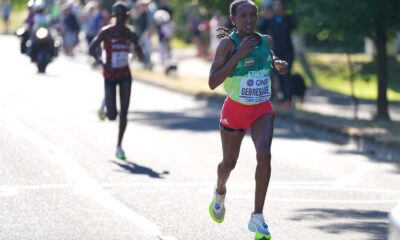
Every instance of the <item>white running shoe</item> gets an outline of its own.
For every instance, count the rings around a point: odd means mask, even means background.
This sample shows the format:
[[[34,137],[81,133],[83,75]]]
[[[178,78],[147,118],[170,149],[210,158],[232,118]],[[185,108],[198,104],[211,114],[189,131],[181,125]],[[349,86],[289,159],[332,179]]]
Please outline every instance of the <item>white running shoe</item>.
[[[253,232],[257,234],[257,233],[264,236],[268,239],[272,238],[271,237],[268,226],[265,222],[264,218],[262,213],[256,214],[253,213],[248,224],[248,227],[249,231]]]
[[[106,117],[106,109],[105,100],[103,100],[101,105],[98,111],[97,112],[98,116],[101,121],[104,121]]]

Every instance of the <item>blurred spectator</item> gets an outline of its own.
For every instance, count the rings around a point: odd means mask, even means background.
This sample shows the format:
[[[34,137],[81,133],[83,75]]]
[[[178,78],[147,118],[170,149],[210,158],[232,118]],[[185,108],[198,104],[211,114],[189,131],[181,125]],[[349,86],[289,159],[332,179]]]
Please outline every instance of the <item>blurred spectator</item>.
[[[209,58],[210,36],[211,38],[210,29],[210,18],[208,10],[204,8],[193,8],[188,12],[187,17],[187,22],[190,32],[192,42],[196,44],[197,50],[197,56],[202,57]],[[214,23],[219,20],[218,19],[214,19]]]
[[[169,1],[167,0],[161,0],[159,1],[158,10],[163,10],[169,13],[171,19],[175,18],[174,17],[174,12],[172,8],[169,4]]]
[[[201,53],[200,56],[203,57],[208,58],[209,56],[210,38],[210,20],[205,16],[204,16],[198,27],[200,32]]]
[[[96,28],[98,32],[105,26],[109,23],[111,17],[109,11],[105,8],[103,4],[99,3],[98,8],[99,6],[99,10],[97,13],[95,20],[95,28]]]
[[[78,36],[80,31],[80,23],[79,25],[78,19],[73,10],[74,9],[71,5],[67,5],[63,12],[63,17],[61,22],[62,26],[63,34],[63,40],[65,53],[68,55],[73,55],[74,51],[74,49],[77,45],[79,42]]]
[[[282,107],[290,107],[292,99],[293,91],[293,87],[291,81],[291,76],[290,72],[293,64],[294,58],[294,49],[291,37],[291,32],[295,29],[296,25],[294,20],[291,16],[287,14],[285,8],[283,0],[273,0],[271,5],[272,13],[272,18],[270,14],[270,9],[267,4],[265,11],[265,15],[266,14],[259,27],[260,32],[265,33],[271,35],[274,40],[273,48],[274,52],[277,57],[286,61],[289,65],[289,73],[285,75],[281,75],[277,74],[279,79],[281,91],[283,95],[282,100]]]
[[[160,46],[159,47],[160,57],[161,63],[164,67],[172,57],[171,48],[171,41],[174,33],[175,25],[175,24],[172,19],[170,13],[165,10],[160,9],[155,12],[154,17],[155,22],[157,26],[157,28],[159,39]]]
[[[85,33],[87,44],[90,45],[90,44],[99,31],[96,20],[97,19],[99,10],[97,1],[92,0],[87,2],[84,9],[83,24],[83,28]]]
[[[168,0],[159,0],[157,10],[154,16],[155,21],[157,26],[157,30],[159,38],[160,47],[159,51],[160,51],[161,64],[164,65],[170,60],[172,56],[171,47],[171,42],[174,32],[175,28],[175,24],[173,19],[174,13],[173,9],[170,5]],[[155,15],[158,13],[158,16]]]
[[[274,16],[272,6],[272,2],[270,1],[264,1],[262,7],[263,12],[263,16],[259,19],[259,24],[258,26],[259,30],[261,33],[271,35],[270,22],[271,20]]]
[[[56,0],[52,5],[50,11],[52,19],[52,22],[57,23],[58,23],[60,18],[61,12],[61,10],[62,0]]]
[[[219,23],[219,16],[215,14],[211,19],[210,22],[210,45],[211,51],[209,52],[215,53],[217,45],[218,45],[219,40],[217,37],[217,30],[219,26],[222,26]]]
[[[152,14],[150,11],[149,6],[152,2],[151,0],[138,0],[137,5],[138,17],[137,15],[136,22],[136,28],[140,39],[139,42],[142,47],[144,55],[144,60],[145,68],[150,69],[152,68],[151,55],[152,49],[151,36]]]
[[[109,12],[101,3],[97,2],[97,9],[95,12],[93,20],[94,22],[93,21],[92,31],[97,33],[100,32],[101,29],[109,23],[110,19],[110,14]],[[100,46],[97,50],[99,56],[101,56],[102,50]],[[98,65],[101,63],[99,62],[95,62],[94,65]],[[87,41],[89,40],[91,39],[87,39]]]
[[[5,0],[2,5],[2,16],[5,27],[5,33],[8,33],[9,29],[9,20],[11,13],[11,5],[9,1],[10,0]]]
[[[124,2],[128,8],[129,9],[131,9],[133,6],[133,1],[131,0],[118,0]]]
[[[262,6],[263,13],[262,17],[259,18],[258,28],[259,32],[263,34],[272,35],[270,25],[271,27],[270,21],[271,21],[273,17],[272,2],[271,0],[265,0],[267,1],[263,1]],[[273,89],[271,98],[274,102],[277,98],[276,94],[277,95],[280,91],[279,82],[279,74],[274,73],[273,75],[272,73],[272,89]]]
[[[198,13],[196,10],[198,9],[190,9],[187,14],[187,26],[189,30],[190,37],[190,41],[196,45],[197,51],[197,56],[199,56],[199,58],[202,54],[202,45],[200,41],[200,29],[199,31],[200,18]]]
[[[210,53],[215,54],[219,41],[218,36],[217,38],[218,33],[217,29],[220,27],[229,27],[229,18],[225,17],[227,16],[222,16],[218,14],[214,14],[214,15],[211,19],[209,24],[210,28]],[[215,56],[209,56],[213,58]]]

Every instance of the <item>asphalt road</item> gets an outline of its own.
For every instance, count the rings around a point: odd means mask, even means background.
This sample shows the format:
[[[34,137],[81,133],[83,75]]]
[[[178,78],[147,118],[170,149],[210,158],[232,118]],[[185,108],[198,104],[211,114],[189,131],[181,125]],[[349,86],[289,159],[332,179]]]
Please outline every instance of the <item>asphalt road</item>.
[[[45,76],[37,74],[35,66],[18,53],[18,41],[13,37],[0,37],[0,239],[184,239],[252,239],[254,235],[247,231],[247,223],[253,207],[255,156],[254,148],[249,137],[244,140],[239,162],[229,181],[226,203],[227,211],[225,223],[215,224],[208,216],[208,207],[216,178],[216,167],[221,158],[221,151],[218,127],[218,116],[221,103],[209,101],[134,82],[128,127],[124,145],[129,160],[125,162],[114,159],[117,125],[113,122],[99,122],[96,112],[103,95],[103,85],[100,73],[91,69],[85,56],[72,58],[60,57],[50,65]],[[400,199],[400,168],[393,164],[380,162],[372,157],[355,154],[351,146],[330,142],[318,137],[318,130],[304,130],[278,118],[273,145],[273,174],[265,211],[274,239],[341,240],[375,240],[386,239],[388,222],[387,215]]]

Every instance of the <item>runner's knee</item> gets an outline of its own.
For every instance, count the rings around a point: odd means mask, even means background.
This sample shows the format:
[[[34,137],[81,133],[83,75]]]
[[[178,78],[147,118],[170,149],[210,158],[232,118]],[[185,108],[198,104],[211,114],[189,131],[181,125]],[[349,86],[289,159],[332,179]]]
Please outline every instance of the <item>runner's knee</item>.
[[[115,112],[107,112],[107,118],[112,121],[116,120],[118,114],[115,110]]]
[[[271,155],[270,151],[264,149],[262,150],[258,150],[257,153],[257,162],[260,164],[265,164],[270,165],[271,161]]]
[[[238,160],[233,160],[233,159],[228,161],[224,160],[220,163],[220,168],[225,169],[223,170],[231,171],[235,168],[237,161]]]

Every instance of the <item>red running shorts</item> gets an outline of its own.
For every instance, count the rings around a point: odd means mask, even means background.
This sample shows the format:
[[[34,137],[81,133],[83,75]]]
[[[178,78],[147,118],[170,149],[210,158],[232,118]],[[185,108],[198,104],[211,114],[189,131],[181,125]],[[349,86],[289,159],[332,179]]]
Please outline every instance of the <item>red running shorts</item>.
[[[228,97],[227,97],[223,105],[221,114],[220,123],[221,126],[228,130],[239,130],[243,131],[248,129],[252,127],[253,123],[262,116],[270,114],[275,115],[271,102],[269,101],[263,103],[252,105],[245,105],[237,102]]]

